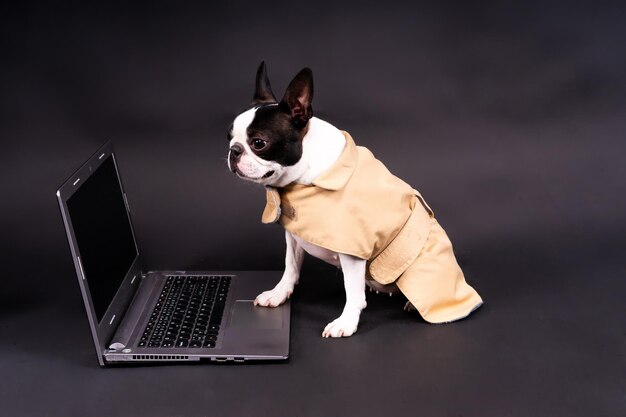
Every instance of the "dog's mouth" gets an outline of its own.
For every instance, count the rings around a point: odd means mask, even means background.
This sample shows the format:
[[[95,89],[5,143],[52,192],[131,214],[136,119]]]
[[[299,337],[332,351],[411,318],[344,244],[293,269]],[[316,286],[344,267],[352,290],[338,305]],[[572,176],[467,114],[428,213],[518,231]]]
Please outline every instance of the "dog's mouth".
[[[237,174],[241,178],[255,181],[263,179],[266,179],[272,176],[275,172],[274,170],[271,170],[267,172],[263,175],[259,177],[251,177],[244,174],[235,166],[233,170],[233,172]]]

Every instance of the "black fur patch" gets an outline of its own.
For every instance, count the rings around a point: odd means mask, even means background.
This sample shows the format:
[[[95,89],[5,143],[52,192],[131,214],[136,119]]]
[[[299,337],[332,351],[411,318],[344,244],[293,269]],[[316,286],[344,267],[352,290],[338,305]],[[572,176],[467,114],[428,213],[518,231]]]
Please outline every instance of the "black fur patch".
[[[305,135],[307,130],[306,126],[302,129],[293,120],[290,109],[282,103],[277,105],[264,105],[259,107],[256,112],[253,120],[247,129],[248,141],[251,150],[260,158],[270,161],[274,161],[283,166],[290,166],[295,164],[301,159],[302,153],[302,140]],[[252,142],[256,139],[260,139],[267,142],[263,149],[258,150],[253,147]]]
[[[257,71],[253,104],[258,106],[253,120],[247,128],[248,144],[253,153],[263,159],[276,162],[283,166],[290,166],[296,164],[302,158],[302,141],[308,130],[308,122],[313,115],[311,104],[313,97],[313,78],[312,71],[308,68],[302,69],[289,84],[282,100],[278,103],[272,91],[267,74],[265,62],[262,61]],[[232,131],[228,137],[232,138]]]

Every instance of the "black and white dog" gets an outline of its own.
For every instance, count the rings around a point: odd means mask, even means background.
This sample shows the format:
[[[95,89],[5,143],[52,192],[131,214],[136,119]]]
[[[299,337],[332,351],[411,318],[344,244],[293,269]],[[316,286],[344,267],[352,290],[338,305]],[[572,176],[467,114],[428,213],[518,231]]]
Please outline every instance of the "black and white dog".
[[[316,178],[331,167],[343,151],[346,141],[344,135],[334,126],[313,116],[312,104],[313,94],[313,81],[311,69],[306,68],[300,71],[290,83],[281,101],[276,99],[271,89],[264,61],[258,68],[252,108],[238,115],[228,133],[230,144],[228,162],[230,170],[242,179],[266,186],[281,187],[294,183],[309,185]],[[273,307],[283,304],[291,295],[298,280],[304,252],[312,255],[342,269],[346,294],[346,303],[341,315],[326,326],[322,333],[322,337],[344,337],[352,335],[357,329],[361,310],[366,307],[365,291],[366,281],[366,261],[351,255],[337,253],[305,241],[286,231],[286,247],[285,270],[281,280],[274,288],[259,295],[255,301],[255,305]]]

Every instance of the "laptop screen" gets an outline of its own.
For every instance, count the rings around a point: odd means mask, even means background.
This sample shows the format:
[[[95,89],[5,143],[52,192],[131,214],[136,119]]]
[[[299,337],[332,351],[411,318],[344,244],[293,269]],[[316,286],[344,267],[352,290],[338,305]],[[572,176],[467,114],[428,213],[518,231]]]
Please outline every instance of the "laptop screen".
[[[111,154],[68,200],[67,205],[80,255],[85,277],[88,283],[98,322],[100,322],[133,262],[137,256],[137,252],[129,218],[127,212],[113,157]]]

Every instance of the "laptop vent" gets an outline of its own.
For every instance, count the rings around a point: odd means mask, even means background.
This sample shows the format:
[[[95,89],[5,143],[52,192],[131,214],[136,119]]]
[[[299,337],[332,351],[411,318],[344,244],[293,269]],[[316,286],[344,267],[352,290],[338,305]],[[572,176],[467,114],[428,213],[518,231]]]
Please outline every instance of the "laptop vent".
[[[188,360],[189,357],[186,355],[133,355],[133,360],[148,360],[152,361],[156,360],[169,361],[184,360]]]

